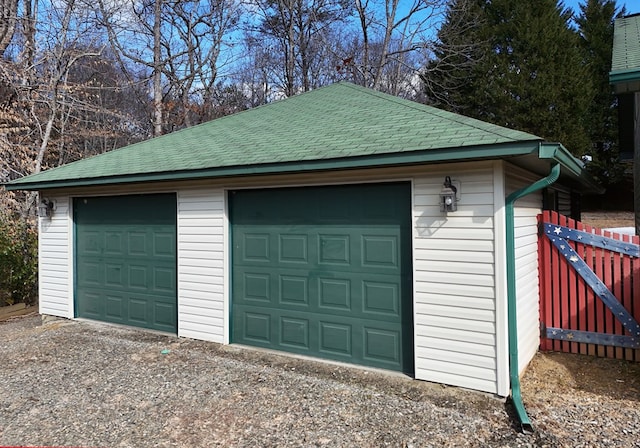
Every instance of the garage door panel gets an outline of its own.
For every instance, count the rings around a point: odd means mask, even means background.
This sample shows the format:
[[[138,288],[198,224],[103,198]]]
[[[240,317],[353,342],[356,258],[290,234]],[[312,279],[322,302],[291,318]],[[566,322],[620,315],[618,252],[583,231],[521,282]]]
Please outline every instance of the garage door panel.
[[[148,254],[147,244],[147,240],[148,236],[146,232],[136,231],[128,231],[128,251],[127,255],[132,256],[141,256],[146,257]]]
[[[83,302],[79,304],[79,315],[92,319],[97,319],[105,313],[105,305],[104,300],[102,300],[99,293],[90,291],[86,291],[85,296]]]
[[[111,287],[122,288],[125,286],[125,282],[123,278],[123,265],[120,263],[116,264],[107,262],[103,263],[105,275],[104,278],[104,286]]]
[[[388,283],[364,280],[362,283],[363,313],[370,313],[380,315],[386,317],[400,317],[400,286],[396,283]]]
[[[324,187],[231,192],[230,214],[232,242],[232,341],[331,359],[404,371],[412,371],[412,328],[410,234],[410,191],[407,184]]]
[[[243,236],[244,241],[242,246],[244,249],[241,255],[243,261],[247,261],[270,262],[270,246],[271,246],[269,234],[244,233]]]
[[[379,328],[365,327],[363,332],[364,340],[364,358],[374,362],[387,363],[391,366],[399,366],[401,360],[399,356],[401,352],[401,334],[399,331]]]
[[[102,265],[97,262],[86,262],[77,266],[77,275],[78,279],[80,285],[86,286],[97,285],[101,284],[103,278],[101,274],[103,269]]]
[[[240,328],[241,332],[241,339],[245,341],[252,341],[264,344],[264,346],[269,346],[272,340],[271,329],[271,323],[272,317],[269,313],[243,312],[242,310],[238,310],[242,317],[241,321],[245,324]]]
[[[363,235],[361,243],[362,253],[362,264],[364,267],[385,268],[389,268],[399,270],[399,247],[397,235],[388,235],[384,236],[378,235]]]
[[[175,232],[170,232],[162,230],[154,232],[152,236],[153,240],[153,256],[156,257],[173,259],[175,256]]]
[[[318,351],[326,354],[335,359],[336,357],[343,358],[348,362],[354,360],[353,345],[353,326],[349,323],[341,323],[333,321],[326,321],[320,320],[318,327],[319,332]]]
[[[77,241],[77,253],[80,255],[96,255],[100,254],[100,245],[101,233],[97,231],[93,231],[85,230],[82,234],[78,236]]]
[[[110,322],[137,326],[175,333],[177,328],[176,249],[176,199],[174,194],[87,198],[75,198],[74,203],[74,216],[76,236],[76,300],[78,316]]]
[[[149,309],[149,304],[147,299],[143,297],[137,296],[130,296],[126,302],[128,314],[127,319],[128,321],[137,323],[141,326],[145,326],[149,321],[148,313]]]
[[[281,275],[279,277],[279,304],[300,308],[299,307],[309,308],[309,290],[308,277],[301,275]]]
[[[351,293],[352,287],[350,279],[330,278],[318,278],[318,308],[328,310],[351,313],[352,309],[352,302]]]
[[[309,351],[310,347],[309,339],[310,341],[310,320],[305,318],[298,318],[283,316],[279,320],[279,329],[280,345],[284,347],[290,347],[299,350]]]
[[[317,238],[318,244],[318,264],[321,265],[348,266],[352,263],[351,256],[351,252],[350,248],[351,244],[349,235],[331,234],[319,234]]]
[[[149,287],[148,274],[148,266],[132,265],[128,265],[128,287],[138,289],[145,290]],[[123,286],[122,284],[119,285]]]
[[[279,248],[278,246],[279,261],[283,263],[307,264],[309,262],[308,253],[308,235],[302,234],[297,234],[279,233]]]
[[[125,307],[122,295],[110,294],[105,294],[104,301],[104,313],[110,320],[114,321],[118,321],[122,322],[125,318]]]
[[[163,266],[152,266],[153,274],[153,291],[156,293],[163,293],[171,297],[173,302],[173,296],[176,290],[176,274],[175,265],[165,267]]]
[[[174,323],[176,312],[176,307],[172,300],[172,302],[163,303],[155,300],[154,305],[154,327],[165,327],[167,331],[171,331],[170,329],[174,327],[175,323]]]

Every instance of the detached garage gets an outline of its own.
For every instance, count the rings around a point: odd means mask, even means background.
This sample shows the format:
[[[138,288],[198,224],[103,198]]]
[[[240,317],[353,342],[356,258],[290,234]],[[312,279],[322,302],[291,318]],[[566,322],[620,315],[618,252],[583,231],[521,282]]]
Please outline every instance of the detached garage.
[[[40,313],[70,318],[85,318],[152,329],[224,344],[233,343],[402,372],[417,378],[508,396],[514,376],[523,370],[538,348],[537,215],[543,207],[572,209],[579,191],[597,190],[578,161],[561,144],[543,142],[539,137],[474,120],[346,83],[340,83],[11,182],[6,189],[39,190],[43,204],[40,222]]]

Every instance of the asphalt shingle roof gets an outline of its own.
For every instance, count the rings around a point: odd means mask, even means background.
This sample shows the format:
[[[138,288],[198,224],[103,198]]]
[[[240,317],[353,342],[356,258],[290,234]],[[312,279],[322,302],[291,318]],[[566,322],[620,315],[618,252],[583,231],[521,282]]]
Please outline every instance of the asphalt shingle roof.
[[[616,19],[615,23],[612,62],[612,72],[635,70],[640,70],[640,14],[633,15]]]
[[[145,141],[17,180],[8,185],[13,190],[20,185],[51,184],[57,182],[70,181],[77,185],[112,177],[141,177],[166,173],[184,173],[187,179],[193,171],[230,167],[239,167],[246,170],[267,164],[280,164],[353,159],[356,165],[359,157],[425,152],[447,148],[485,147],[507,143],[542,141],[538,136],[501,127],[343,82]]]

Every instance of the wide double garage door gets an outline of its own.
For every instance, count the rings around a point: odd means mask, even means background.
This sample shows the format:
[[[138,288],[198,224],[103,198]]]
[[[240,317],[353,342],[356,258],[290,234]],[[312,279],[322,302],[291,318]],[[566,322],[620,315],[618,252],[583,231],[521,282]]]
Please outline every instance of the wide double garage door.
[[[406,182],[349,186],[241,190],[229,192],[232,244],[232,342],[364,365],[413,373],[411,271],[410,185]]]
[[[91,319],[176,333],[177,327],[176,258],[176,198],[174,194],[76,198],[73,205],[75,229],[75,295],[77,316]]]

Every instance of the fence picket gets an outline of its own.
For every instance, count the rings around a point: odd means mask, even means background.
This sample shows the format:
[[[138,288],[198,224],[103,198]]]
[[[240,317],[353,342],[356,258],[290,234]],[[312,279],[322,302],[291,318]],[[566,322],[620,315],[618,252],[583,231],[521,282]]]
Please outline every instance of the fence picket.
[[[597,319],[596,306],[597,306],[595,292],[585,284],[585,288],[587,293],[587,308],[588,312],[587,331],[596,332],[596,323]],[[590,245],[585,246],[586,254],[585,260],[592,270],[595,268],[595,258],[594,247]],[[588,353],[593,356],[597,356],[597,346],[593,344],[589,344],[589,348]],[[592,226],[586,226],[587,231],[590,233],[596,233]]]
[[[577,279],[576,283],[578,311],[577,316],[578,324],[578,328],[586,328],[587,316],[587,291],[589,289],[583,280]],[[576,250],[579,256],[584,260],[585,258],[585,245],[581,244],[576,244]],[[588,344],[580,343],[579,346],[579,354],[587,354],[589,349]],[[578,221],[576,224],[577,229],[582,231],[586,230],[584,224]]]
[[[620,281],[621,295],[623,305],[626,309],[631,310],[633,315],[633,296],[631,286],[631,282],[628,282]],[[621,257],[622,266],[621,267],[622,273],[627,272],[631,274],[632,273],[631,264],[631,257]],[[624,352],[619,359],[633,360],[633,349],[624,349]],[[631,237],[627,234],[622,236],[624,242],[631,242]]]

